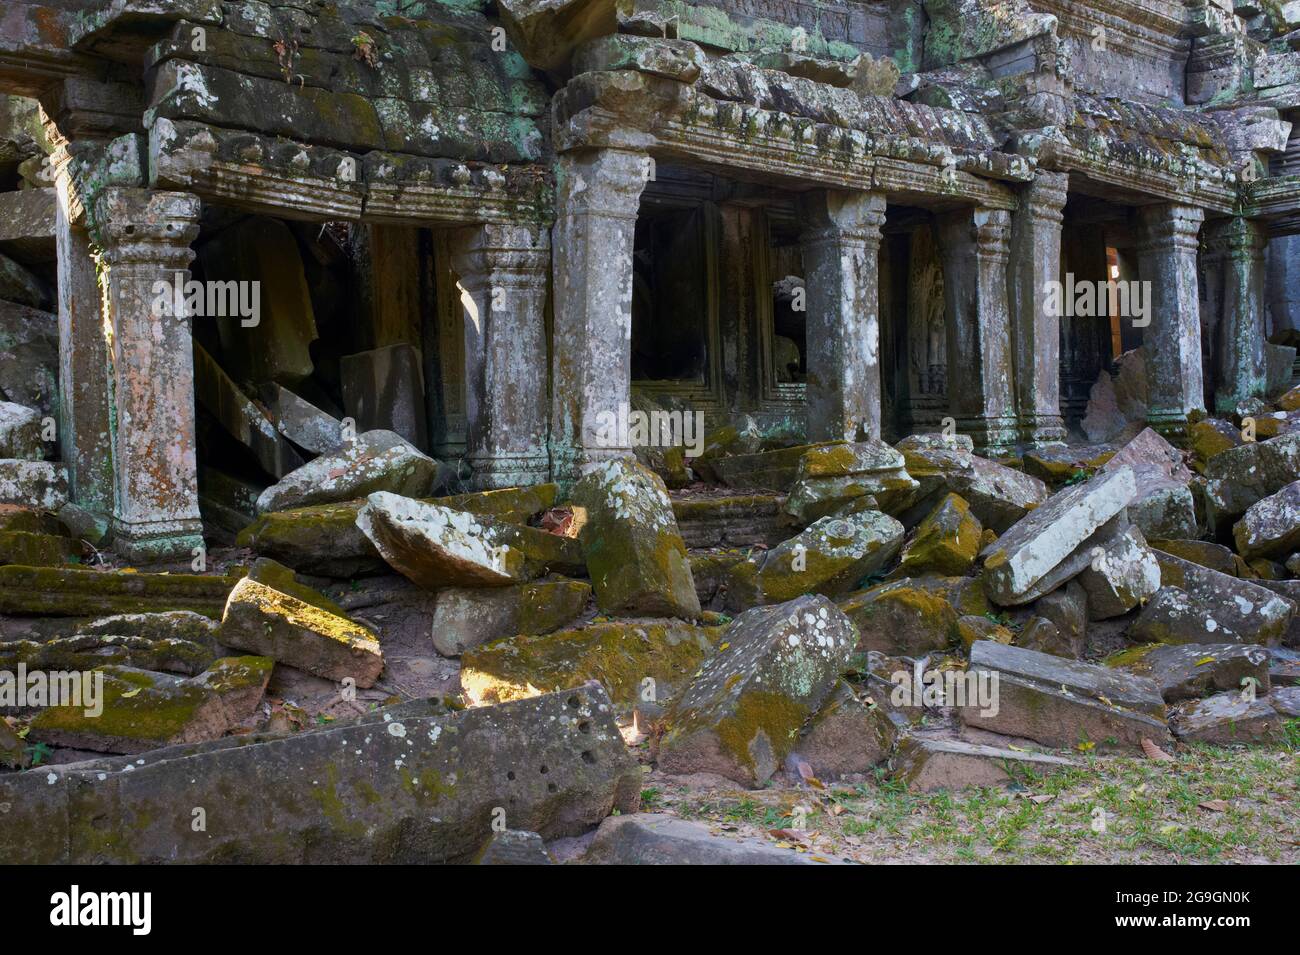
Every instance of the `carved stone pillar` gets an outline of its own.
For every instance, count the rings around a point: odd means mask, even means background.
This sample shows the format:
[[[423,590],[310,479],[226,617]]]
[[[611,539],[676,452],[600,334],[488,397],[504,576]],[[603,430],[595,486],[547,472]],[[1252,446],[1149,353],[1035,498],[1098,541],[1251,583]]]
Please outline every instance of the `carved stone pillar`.
[[[946,213],[936,218],[943,262],[948,344],[947,363],[949,408],[959,431],[970,434],[977,447],[990,454],[1006,453],[1015,446],[1017,438],[1007,287],[1007,272],[1010,213],[978,207]]]
[[[113,479],[109,393],[109,340],[100,311],[101,299],[96,276],[96,264],[81,197],[70,169],[71,157],[66,147],[59,147],[52,156],[56,187],[56,240],[58,279],[59,387],[58,440],[61,458],[67,468],[72,500],[96,516],[107,519],[113,511]]]
[[[882,226],[885,219],[886,198],[879,194],[817,190],[805,195],[800,203],[805,226],[801,239],[807,301],[807,432],[809,441],[878,439],[881,434],[881,399],[878,273]]]
[[[1197,265],[1198,237],[1204,214],[1199,208],[1170,203],[1142,207],[1139,212],[1142,235],[1138,250],[1140,280],[1150,283],[1150,326],[1143,331],[1149,406],[1147,423],[1163,434],[1180,437],[1185,431],[1189,413],[1203,409],[1203,395]]]
[[[1023,443],[1037,448],[1062,443],[1066,434],[1060,410],[1060,317],[1048,310],[1048,283],[1060,281],[1062,220],[1068,185],[1068,175],[1041,171],[1020,195],[1020,208],[1012,217],[1009,278],[1012,342],[1020,436]]]
[[[575,479],[587,463],[632,455],[632,450],[621,442],[627,428],[618,426],[630,403],[631,357],[631,316],[634,232],[639,202],[649,166],[646,155],[619,150],[603,149],[561,156],[557,184],[557,216],[553,236],[554,341],[552,415],[552,471],[557,480]]]
[[[522,224],[490,224],[457,231],[449,239],[452,266],[473,303],[464,318],[468,456],[476,489],[490,489],[542,483],[548,479],[547,418],[547,356],[545,309],[550,263],[550,234],[545,228]]]
[[[166,295],[160,295],[161,287],[187,282],[193,253],[189,245],[198,234],[200,201],[190,194],[131,188],[108,188],[96,200],[106,330],[111,335],[112,441],[115,488],[112,528],[116,549],[129,559],[145,561],[187,555],[202,542],[197,486],[191,317]]]
[[[1253,397],[1263,397],[1267,387],[1264,351],[1265,331],[1265,253],[1268,238],[1259,223],[1240,217],[1232,217],[1215,224],[1208,237],[1209,255],[1220,257],[1222,284],[1214,302],[1221,304],[1215,325],[1213,357],[1216,371],[1214,400],[1217,412],[1232,412],[1240,402]]]

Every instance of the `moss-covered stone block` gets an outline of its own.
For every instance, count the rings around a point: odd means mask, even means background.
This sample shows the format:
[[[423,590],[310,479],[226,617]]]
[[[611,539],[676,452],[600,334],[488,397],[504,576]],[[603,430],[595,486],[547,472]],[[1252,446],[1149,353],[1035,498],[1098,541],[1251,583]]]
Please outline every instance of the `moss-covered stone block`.
[[[219,617],[235,580],[226,577],[179,574],[141,573],[11,565],[0,567],[0,613],[61,616],[97,616],[106,614],[155,612],[173,610],[189,610],[212,617]]]
[[[970,569],[979,553],[984,528],[964,499],[955,494],[947,494],[921,522],[904,548],[897,573],[901,576],[914,576],[929,573],[951,576],[962,576]]]

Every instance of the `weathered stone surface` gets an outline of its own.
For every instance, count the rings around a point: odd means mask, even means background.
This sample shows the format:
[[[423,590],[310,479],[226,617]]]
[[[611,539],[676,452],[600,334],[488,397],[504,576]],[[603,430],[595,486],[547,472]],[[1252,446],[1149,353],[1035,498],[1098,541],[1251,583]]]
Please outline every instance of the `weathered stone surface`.
[[[817,778],[824,781],[835,780],[847,775],[868,773],[887,758],[894,746],[896,729],[883,709],[866,700],[860,699],[851,684],[841,680],[832,694],[806,726],[797,747],[798,757],[807,763]]]
[[[1236,520],[1253,504],[1300,479],[1300,433],[1293,433],[1260,442],[1249,442],[1216,455],[1206,464],[1206,497],[1212,523],[1215,527]]]
[[[992,640],[1006,645],[1014,642],[1015,636],[1010,629],[985,616],[963,615],[957,619],[957,637],[963,648],[968,652],[973,644],[981,640]]]
[[[1296,481],[1248,507],[1242,518],[1232,529],[1238,553],[1247,558],[1290,554],[1300,545],[1300,481]]]
[[[1091,390],[1082,429],[1090,442],[1097,442],[1126,440],[1140,431],[1147,420],[1148,402],[1147,370],[1144,349],[1138,348],[1123,354],[1115,362],[1119,373],[1114,377],[1104,368]]]
[[[1278,711],[1270,697],[1245,694],[1238,690],[1218,694],[1204,699],[1186,701],[1171,708],[1168,725],[1179,740],[1221,745],[1281,741],[1284,737],[1284,724],[1286,717]]]
[[[1077,634],[1062,630],[1056,623],[1042,616],[1034,616],[1027,620],[1012,642],[1017,647],[1068,659],[1079,659],[1083,656],[1084,642]]]
[[[57,315],[9,302],[0,301],[0,389],[7,400],[36,409],[44,416],[54,413],[59,393],[58,378],[59,328]]]
[[[303,459],[260,409],[239,388],[207,351],[196,343],[194,350],[195,399],[220,425],[227,434],[248,449],[264,471],[276,479],[283,478],[303,465]]]
[[[578,581],[559,580],[538,582],[502,588],[445,588],[439,591],[431,628],[434,648],[443,655],[454,656],[492,640],[517,635],[541,635],[559,629],[583,612],[592,593],[591,585]]]
[[[1081,651],[1085,645],[1089,609],[1087,592],[1077,578],[1041,598],[1034,605],[1034,612],[1054,625],[1062,638],[1071,646]],[[1071,656],[1078,657],[1082,653],[1072,653]]]
[[[739,495],[732,497],[705,497],[697,499],[678,499],[673,501],[673,509],[683,541],[689,549],[716,547],[746,547],[757,543],[774,547],[791,533],[781,514],[783,499],[778,495]]]
[[[996,708],[982,709],[974,704],[959,708],[961,720],[967,725],[1015,737],[1031,739],[1048,747],[1069,748],[1091,743],[1098,748],[1139,748],[1143,737],[1158,743],[1168,738],[1164,702],[1154,681],[1089,664],[987,641],[972,646],[969,670],[997,675]]]
[[[87,671],[102,667],[115,666],[191,676],[201,673],[220,656],[213,648],[189,640],[174,638],[153,638],[130,635],[78,633],[68,637],[60,637],[44,642],[21,640],[0,643],[0,668],[12,670],[21,662],[29,670]]]
[[[412,345],[402,343],[342,357],[340,364],[344,410],[354,420],[358,431],[384,430],[398,434],[420,451],[428,451],[428,430],[421,354]]]
[[[1122,448],[1100,469],[1104,472],[1115,471],[1127,465],[1134,473],[1136,492],[1128,507],[1130,520],[1148,537],[1193,538],[1197,536],[1197,524],[1194,503],[1189,484],[1193,476],[1183,462],[1183,455],[1152,429],[1148,427]]]
[[[703,50],[693,42],[617,34],[595,38],[582,45],[574,57],[573,70],[575,74],[594,71],[628,69],[660,76],[686,83],[693,83],[700,75],[706,60]]]
[[[1192,464],[1198,472],[1204,473],[1210,459],[1223,452],[1243,444],[1243,440],[1239,429],[1223,419],[1207,418],[1188,427],[1188,445],[1193,455]]]
[[[6,459],[0,461],[0,504],[17,504],[49,511],[57,511],[70,500],[66,468],[61,464],[45,461]]]
[[[551,839],[583,833],[615,809],[632,812],[638,804],[641,776],[622,742],[602,689],[583,687],[532,700],[455,712],[440,706],[406,704],[349,722],[282,737],[230,740],[154,751],[139,757],[111,759],[0,777],[0,800],[15,809],[0,816],[0,852],[13,863],[167,862],[318,863],[429,863],[466,860],[492,835],[493,806],[509,806],[510,824]],[[192,808],[199,804],[207,809],[206,832],[192,831]],[[91,819],[106,819],[106,828],[91,826]]]
[[[104,667],[102,712],[89,711],[79,706],[46,707],[33,721],[30,737],[49,744],[109,753],[140,753],[166,746],[216,739],[251,716],[261,700],[272,671],[273,661],[265,657],[249,656],[221,658],[201,674],[186,679],[127,667]]]
[[[1241,565],[1240,558],[1225,546],[1208,541],[1194,540],[1149,539],[1147,544],[1154,549],[1172,555],[1188,562],[1198,564],[1228,576],[1240,576],[1239,572]]]
[[[956,740],[912,736],[902,744],[894,761],[894,778],[904,783],[909,789],[920,792],[1000,786],[1014,781],[1013,771],[1026,770],[1043,774],[1059,769],[1078,765],[1074,761],[1060,757],[1017,749],[1008,749]]]
[[[1297,605],[1294,600],[1277,594],[1258,584],[1232,577],[1159,551],[1155,551],[1161,570],[1162,588],[1179,588],[1208,609],[1214,622],[1205,621],[1205,636],[1219,642],[1276,643],[1286,632]],[[1150,637],[1143,637],[1156,642],[1176,642]]]
[[[985,588],[991,600],[1001,605],[1012,606],[1032,601],[1063,581],[1053,580],[1051,575],[1105,524],[1121,513],[1135,492],[1132,470],[1121,468],[1112,472],[1101,473],[1083,484],[1062,490],[1005,533],[983,552]]]
[[[844,517],[825,517],[780,545],[734,566],[727,601],[728,608],[738,609],[789,600],[807,592],[835,596],[859,586],[865,578],[885,566],[896,553],[903,538],[903,527],[898,521],[878,511],[865,511]]]
[[[22,459],[38,461],[45,457],[45,449],[42,437],[42,417],[38,411],[12,402],[0,402],[0,459]]]
[[[314,454],[333,454],[345,446],[342,424],[338,419],[278,383],[270,382],[260,388],[259,393],[271,421],[280,434],[302,448]]]
[[[1071,480],[1077,480],[1080,473],[1086,478],[1094,475],[1098,469],[1114,456],[1117,448],[1110,444],[1076,446],[1064,445],[1026,450],[1022,457],[1025,472],[1052,485],[1059,485]]]
[[[710,658],[669,712],[659,751],[659,767],[669,773],[717,772],[744,785],[759,786],[773,775],[796,745],[798,731],[808,717],[817,712],[834,688],[857,642],[856,630],[846,616],[824,597],[805,596],[774,607],[756,608],[739,616],[722,637],[726,647]]]
[[[447,586],[504,586],[525,580],[524,554],[499,540],[492,523],[467,513],[385,492],[370,494],[356,518],[357,525],[390,565],[420,586],[433,590]]]
[[[833,513],[849,503],[869,495],[875,498],[882,510],[891,511],[907,500],[919,485],[905,472],[903,454],[880,441],[821,445],[806,452],[800,459],[795,483],[785,506],[785,512],[802,525]]]
[[[727,486],[740,490],[769,490],[785,492],[790,490],[798,478],[800,465],[805,454],[822,446],[818,445],[803,445],[794,447],[744,454],[734,454],[711,459],[710,463],[719,480]]]
[[[62,568],[35,568],[13,565],[0,568],[0,613],[65,616],[97,616],[108,614],[189,610],[212,617],[219,617],[234,581],[229,578],[199,575],[131,573]]]
[[[517,636],[466,650],[462,656],[461,682],[469,699],[477,705],[530,697],[575,680],[600,682],[618,712],[625,713],[640,702],[666,707],[700,669],[722,637],[723,627],[699,627],[678,621],[649,619],[637,621],[609,621],[537,636]]]
[[[961,496],[950,493],[923,519],[904,548],[896,573],[907,576],[932,573],[950,576],[966,574],[978,555],[984,528]]]
[[[355,442],[338,452],[321,456],[285,476],[282,480],[266,489],[258,499],[257,508],[261,513],[352,500],[379,491],[416,497],[429,495],[438,483],[440,468],[437,462],[423,454],[395,433],[383,431],[372,431],[358,436]]]
[[[920,484],[912,509],[901,518],[909,524],[931,510],[944,493],[952,492],[961,496],[984,526],[1001,534],[1048,498],[1048,488],[1039,479],[973,454],[958,442],[946,443],[938,436],[914,436],[898,443],[897,448],[904,452],[907,473]]]
[[[1078,579],[1087,594],[1087,606],[1090,619],[1101,620],[1123,615],[1154,594],[1161,587],[1161,571],[1155,556],[1147,544],[1141,530],[1131,527],[1100,545],[1103,551],[1079,575]]]
[[[1259,646],[1228,644],[1187,644],[1176,646],[1150,644],[1124,651],[1107,658],[1106,664],[1154,680],[1159,687],[1166,702],[1206,696],[1213,691],[1242,690],[1248,680],[1253,680],[1260,695],[1267,694],[1270,688],[1269,669],[1270,653]]]
[[[305,600],[247,576],[231,590],[222,620],[220,639],[224,645],[267,656],[276,661],[324,678],[340,681],[351,677],[362,689],[372,686],[383,669],[383,656],[374,632],[314,602]]]
[[[654,473],[633,462],[621,459],[598,464],[572,489],[573,506],[586,509],[586,522],[579,533],[582,548],[598,604],[604,612],[637,615],[695,617],[700,610],[688,558],[664,484]]]
[[[545,842],[538,833],[518,830],[506,830],[494,833],[474,859],[474,864],[483,865],[550,865],[554,863],[545,846]]]
[[[0,531],[0,564],[17,564],[31,566],[58,566],[75,557],[79,559],[82,555],[82,548],[78,541],[59,535],[34,533],[22,531]]]
[[[499,7],[500,14],[513,42],[532,65],[543,69],[558,70],[566,66],[575,49],[587,40],[615,33],[618,3],[613,0],[503,0]]]
[[[879,651],[891,655],[921,655],[946,648],[958,640],[957,611],[943,594],[914,585],[913,581],[906,579],[892,582],[841,598],[837,604],[859,630],[858,649]]]
[[[592,843],[580,860],[582,864],[609,865],[807,865],[834,864],[831,860],[750,838],[737,838],[713,833],[706,825],[663,814],[640,813],[631,815],[611,817],[602,822]]]

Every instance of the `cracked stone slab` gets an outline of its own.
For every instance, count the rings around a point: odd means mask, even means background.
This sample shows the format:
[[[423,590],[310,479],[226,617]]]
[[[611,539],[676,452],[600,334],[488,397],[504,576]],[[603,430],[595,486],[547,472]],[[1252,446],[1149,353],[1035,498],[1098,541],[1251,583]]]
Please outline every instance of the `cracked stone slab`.
[[[1184,644],[1179,645],[1148,645],[1121,652],[1106,661],[1107,665],[1155,680],[1166,703],[1206,696],[1215,691],[1241,690],[1252,679],[1259,694],[1267,694],[1270,688],[1270,652],[1255,645],[1221,644]]]
[[[893,778],[904,783],[911,790],[925,792],[981,787],[1001,786],[1014,781],[1013,767],[1044,774],[1057,769],[1079,766],[1078,762],[1058,756],[972,743],[960,740],[929,738],[912,736],[903,743],[894,759]]]

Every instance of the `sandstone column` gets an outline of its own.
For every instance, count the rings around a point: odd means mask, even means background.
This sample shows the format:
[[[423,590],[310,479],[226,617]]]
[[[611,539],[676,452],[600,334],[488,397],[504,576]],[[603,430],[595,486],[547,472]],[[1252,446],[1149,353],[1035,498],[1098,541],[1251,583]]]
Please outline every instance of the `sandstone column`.
[[[114,509],[109,396],[109,338],[104,329],[94,256],[82,201],[70,171],[71,156],[63,146],[52,155],[56,186],[56,228],[59,346],[59,405],[57,434],[61,458],[67,468],[73,501],[100,518],[108,519]]]
[[[198,234],[199,199],[184,193],[115,187],[103,190],[96,203],[106,325],[111,335],[112,443],[115,484],[113,527],[116,548],[132,561],[186,556],[202,541],[197,492],[193,362],[190,319],[183,306],[177,316],[169,299],[162,301],[156,284],[188,281],[188,266],[194,255],[189,245]]]
[[[468,454],[476,489],[490,489],[535,484],[547,480],[549,469],[547,442],[547,357],[545,309],[550,263],[550,235],[544,227],[521,224],[490,224],[457,231],[450,237],[451,263],[472,302],[464,321],[467,408]]]
[[[1266,234],[1258,222],[1239,217],[1232,217],[1215,224],[1208,237],[1211,251],[1220,253],[1222,270],[1221,309],[1217,317],[1213,356],[1216,370],[1215,407],[1219,412],[1232,412],[1241,401],[1263,397],[1267,387],[1264,351],[1265,331],[1265,264]]]
[[[807,387],[808,441],[879,439],[881,432],[881,386],[879,360],[878,274],[881,228],[885,219],[886,198],[879,194],[815,190],[800,200],[805,226],[801,239],[807,299]]]
[[[1007,272],[1010,213],[976,206],[937,216],[938,235],[943,263],[947,330],[947,368],[949,408],[960,432],[971,434],[976,446],[989,453],[1003,453],[1013,448],[1017,439],[1007,286]]]
[[[1061,280],[1061,231],[1068,184],[1067,174],[1040,172],[1020,195],[1020,209],[1012,216],[1009,283],[1017,409],[1021,441],[1037,448],[1064,442],[1065,432],[1060,410],[1060,316],[1048,311],[1048,284]]]
[[[573,480],[588,462],[633,455],[619,421],[629,408],[631,365],[631,316],[634,232],[640,197],[650,166],[646,155],[620,150],[602,149],[562,155],[557,176],[557,219],[553,231],[554,355],[552,410],[552,471],[557,480]]]
[[[1198,235],[1204,214],[1199,208],[1173,204],[1159,204],[1140,208],[1139,213],[1142,235],[1138,250],[1140,280],[1149,282],[1150,324],[1144,331],[1149,408],[1148,423],[1165,435],[1180,436],[1185,430],[1189,413],[1203,409],[1203,390],[1197,269]]]

